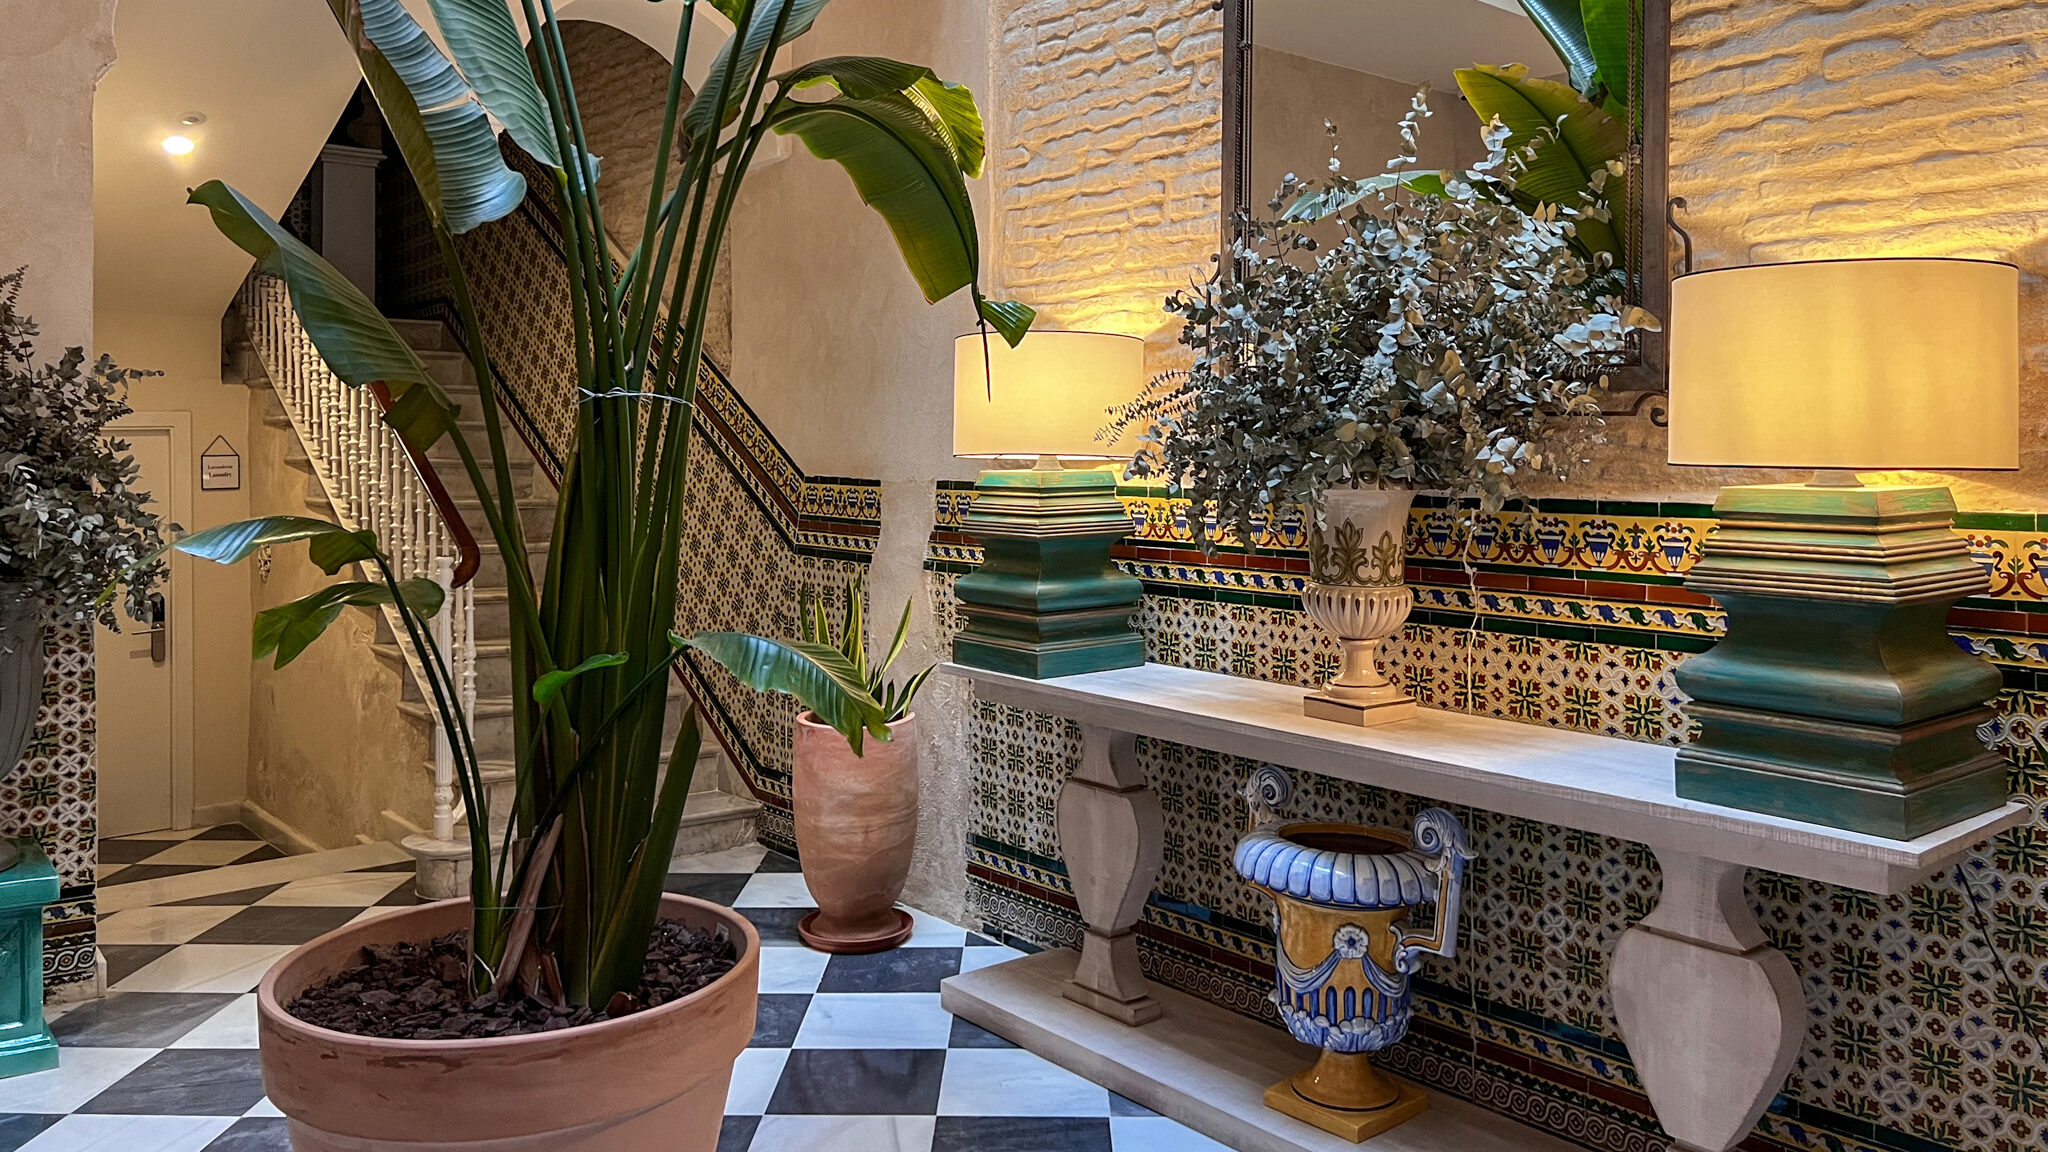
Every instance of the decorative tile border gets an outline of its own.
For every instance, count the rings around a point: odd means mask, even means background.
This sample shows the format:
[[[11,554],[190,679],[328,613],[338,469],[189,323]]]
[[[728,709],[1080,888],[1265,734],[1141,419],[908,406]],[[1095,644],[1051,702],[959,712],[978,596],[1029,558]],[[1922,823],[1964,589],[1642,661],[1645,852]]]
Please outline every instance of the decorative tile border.
[[[16,771],[0,787],[0,833],[34,840],[50,859],[60,878],[60,901],[44,910],[44,983],[51,987],[96,977],[95,873],[97,858],[96,781],[96,701],[92,622],[69,620],[50,623],[44,635],[45,670],[40,703],[31,740]]]

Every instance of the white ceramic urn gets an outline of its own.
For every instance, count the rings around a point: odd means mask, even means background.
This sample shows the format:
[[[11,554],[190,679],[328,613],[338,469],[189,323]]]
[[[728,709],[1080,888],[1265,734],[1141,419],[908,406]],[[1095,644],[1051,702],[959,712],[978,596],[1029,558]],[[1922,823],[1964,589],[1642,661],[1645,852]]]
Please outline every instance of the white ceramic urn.
[[[1380,672],[1376,657],[1380,643],[1398,632],[1410,613],[1412,598],[1405,581],[1405,541],[1413,490],[1346,487],[1327,490],[1321,503],[1319,521],[1310,536],[1311,575],[1302,595],[1306,611],[1317,623],[1337,636],[1343,653],[1339,674],[1304,700],[1304,712],[1309,716],[1359,725],[1374,725],[1412,718],[1417,704],[1397,681]]]

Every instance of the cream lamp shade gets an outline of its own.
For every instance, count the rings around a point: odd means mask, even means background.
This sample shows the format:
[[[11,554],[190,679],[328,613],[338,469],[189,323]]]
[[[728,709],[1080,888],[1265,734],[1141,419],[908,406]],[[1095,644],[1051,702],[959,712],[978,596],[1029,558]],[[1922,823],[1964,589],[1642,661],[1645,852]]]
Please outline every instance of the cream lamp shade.
[[[1672,464],[1833,469],[2010,469],[2018,467],[2018,272],[2012,264],[1966,259],[1886,258],[1833,260],[1716,269],[1682,276],[1673,282],[1669,344],[1669,459]]]
[[[1105,333],[1049,330],[1029,332],[1015,349],[996,334],[969,333],[955,339],[954,456],[959,457],[1020,459],[1038,457],[1103,460],[1128,458],[1135,450],[1139,427],[1110,442],[1096,436],[1111,420],[1110,408],[1135,400],[1144,387],[1144,343],[1139,338]]]

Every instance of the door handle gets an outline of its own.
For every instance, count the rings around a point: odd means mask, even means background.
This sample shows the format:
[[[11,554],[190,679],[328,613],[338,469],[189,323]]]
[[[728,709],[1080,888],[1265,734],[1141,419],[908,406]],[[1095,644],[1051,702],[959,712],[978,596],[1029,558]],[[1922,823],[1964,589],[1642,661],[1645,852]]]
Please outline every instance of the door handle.
[[[162,664],[167,658],[168,639],[167,622],[167,602],[162,593],[153,593],[148,600],[150,623],[148,631],[150,659],[157,664]]]

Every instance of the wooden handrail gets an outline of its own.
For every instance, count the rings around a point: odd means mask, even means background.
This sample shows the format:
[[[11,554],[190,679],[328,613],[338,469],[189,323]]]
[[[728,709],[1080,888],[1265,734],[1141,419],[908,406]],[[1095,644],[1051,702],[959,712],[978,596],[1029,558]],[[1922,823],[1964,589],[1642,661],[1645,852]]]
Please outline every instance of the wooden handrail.
[[[480,568],[481,552],[477,541],[431,461],[401,436],[400,440],[416,472],[436,508],[449,528],[450,536],[458,551],[458,561],[453,573],[452,587],[467,586]],[[377,381],[368,385],[382,412],[389,414],[394,402],[385,382]],[[460,435],[459,429],[451,429],[449,435]]]

